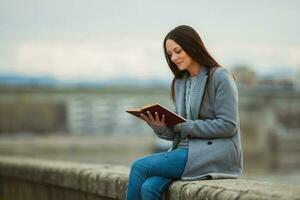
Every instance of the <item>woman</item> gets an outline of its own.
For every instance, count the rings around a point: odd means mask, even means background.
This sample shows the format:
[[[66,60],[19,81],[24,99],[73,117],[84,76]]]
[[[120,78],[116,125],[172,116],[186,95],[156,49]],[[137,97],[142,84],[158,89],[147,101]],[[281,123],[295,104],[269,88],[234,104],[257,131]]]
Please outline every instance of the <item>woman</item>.
[[[164,116],[160,116],[156,113],[148,113],[148,116],[141,116],[153,129],[157,136],[164,139],[173,141],[172,146],[167,152],[157,153],[135,160],[132,165],[129,177],[127,194],[126,199],[131,200],[149,200],[160,199],[161,195],[172,181],[179,180],[194,180],[228,178],[238,178],[242,172],[242,153],[240,139],[240,126],[238,114],[238,95],[236,86],[233,78],[231,74],[217,63],[207,51],[200,37],[193,28],[185,25],[181,25],[170,31],[166,36],[163,44],[165,56],[168,64],[174,76],[171,86],[171,95],[174,105],[174,112],[175,112],[188,120],[173,127],[167,127],[164,121]]]

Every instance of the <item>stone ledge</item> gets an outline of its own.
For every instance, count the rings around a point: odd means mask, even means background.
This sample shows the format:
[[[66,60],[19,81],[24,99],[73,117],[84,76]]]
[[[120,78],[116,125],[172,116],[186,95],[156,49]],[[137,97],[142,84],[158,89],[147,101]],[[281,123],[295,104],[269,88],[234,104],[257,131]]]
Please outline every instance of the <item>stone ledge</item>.
[[[90,164],[86,164],[38,159],[19,157],[0,156],[0,173],[1,179],[6,178],[11,178],[28,181],[38,184],[57,186],[63,188],[76,190],[113,199],[124,199],[127,186],[129,168],[122,166]],[[235,199],[247,200],[254,199],[300,199],[300,186],[292,186],[282,185],[274,183],[242,179],[221,179],[219,180],[185,181],[177,181],[171,184],[167,193],[165,199],[191,200],[192,199],[212,199],[216,200],[220,199],[224,200]]]

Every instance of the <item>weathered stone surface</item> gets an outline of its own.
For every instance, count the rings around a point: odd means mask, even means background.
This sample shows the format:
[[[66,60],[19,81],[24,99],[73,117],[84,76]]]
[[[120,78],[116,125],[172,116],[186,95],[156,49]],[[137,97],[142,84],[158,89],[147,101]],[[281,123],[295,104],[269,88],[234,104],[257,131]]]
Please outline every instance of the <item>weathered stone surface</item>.
[[[116,184],[117,190],[117,199],[125,199],[127,187],[128,185],[128,175],[124,174],[120,174],[118,178],[116,183],[117,185]]]
[[[237,200],[239,198],[240,194],[240,192],[232,190],[228,190],[224,189],[223,191],[218,194],[216,199],[229,200]]]
[[[172,183],[169,187],[168,191],[168,195],[169,199],[183,199],[183,193],[181,192],[184,187],[190,183],[187,182],[176,182]]]
[[[123,166],[105,165],[83,164],[59,161],[51,161],[47,160],[0,156],[0,198],[13,200],[18,199],[58,200],[63,199],[89,199],[94,200],[125,199],[125,197],[128,181],[128,175],[129,169]],[[300,186],[287,185],[244,179],[222,179],[220,180],[182,181],[177,181],[172,183],[165,194],[163,199],[182,200],[206,199],[209,200],[230,200],[275,199],[300,199]]]
[[[81,169],[83,170],[80,172],[78,179],[79,177],[79,189],[82,191],[88,191],[89,187],[89,180],[90,176],[93,172],[95,170],[91,169],[88,169],[89,168],[85,169]]]
[[[199,190],[200,192],[201,188],[205,187],[205,186],[195,183],[190,183],[186,184],[186,185],[182,187],[182,189],[180,193],[181,193],[181,198],[184,199],[188,199],[193,200],[200,199],[197,196]]]

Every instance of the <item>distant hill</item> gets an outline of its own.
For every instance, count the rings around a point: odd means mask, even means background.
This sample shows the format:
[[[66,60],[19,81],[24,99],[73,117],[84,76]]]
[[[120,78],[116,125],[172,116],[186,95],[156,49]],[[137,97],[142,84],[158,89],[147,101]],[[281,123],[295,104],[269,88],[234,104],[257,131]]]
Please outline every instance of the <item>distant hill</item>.
[[[1,85],[16,86],[54,86],[58,84],[58,81],[55,79],[50,77],[44,76],[29,76],[25,75],[9,74],[0,74],[0,83]]]
[[[144,87],[155,86],[164,87],[168,87],[170,83],[169,84],[169,80],[157,79],[145,79],[123,78],[121,77],[108,80],[103,80],[99,81],[95,80],[82,80],[74,81],[58,80],[54,78],[47,76],[33,76],[14,74],[0,74],[0,85],[10,86],[27,87],[31,86],[40,87],[68,87],[91,88],[97,87],[118,86],[123,86]]]

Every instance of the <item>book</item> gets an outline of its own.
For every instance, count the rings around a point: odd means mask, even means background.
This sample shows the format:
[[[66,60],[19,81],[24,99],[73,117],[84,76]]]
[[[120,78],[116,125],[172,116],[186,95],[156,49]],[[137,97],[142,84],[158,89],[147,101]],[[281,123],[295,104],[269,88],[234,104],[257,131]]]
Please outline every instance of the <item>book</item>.
[[[152,104],[146,105],[140,108],[134,109],[126,110],[126,112],[131,114],[139,118],[141,117],[140,114],[143,114],[147,116],[149,115],[145,112],[148,111],[155,117],[155,112],[157,112],[161,120],[162,115],[165,115],[165,122],[168,127],[172,127],[179,123],[185,122],[187,120],[185,119],[179,115],[163,106],[158,103],[154,104]]]

